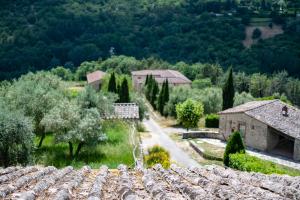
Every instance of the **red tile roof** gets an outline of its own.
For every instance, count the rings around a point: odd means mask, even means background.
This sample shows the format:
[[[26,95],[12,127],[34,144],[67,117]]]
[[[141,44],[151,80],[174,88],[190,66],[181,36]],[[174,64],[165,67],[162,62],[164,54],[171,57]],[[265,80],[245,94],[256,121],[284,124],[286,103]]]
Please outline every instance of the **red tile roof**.
[[[191,81],[189,79],[179,72],[174,70],[142,70],[140,71],[133,71],[132,74],[134,76],[142,76],[153,75],[158,83],[164,83],[162,82],[166,79],[168,79],[169,83],[175,83],[182,84],[191,83]]]
[[[88,83],[90,83],[101,80],[106,74],[105,72],[100,71],[97,71],[87,74],[87,79]]]

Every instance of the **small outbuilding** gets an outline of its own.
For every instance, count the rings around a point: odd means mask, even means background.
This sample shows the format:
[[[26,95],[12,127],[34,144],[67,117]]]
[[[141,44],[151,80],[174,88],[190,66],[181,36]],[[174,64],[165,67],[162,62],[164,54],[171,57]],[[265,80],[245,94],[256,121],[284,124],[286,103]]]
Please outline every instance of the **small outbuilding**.
[[[246,146],[256,149],[269,152],[299,161],[300,161],[300,110],[294,107],[282,102],[279,100],[269,100],[265,101],[252,101],[236,107],[219,112],[220,118],[219,127],[219,131],[223,136],[226,141],[233,131],[240,131],[243,139]]]
[[[99,90],[101,87],[102,81],[104,77],[106,74],[107,73],[97,70],[99,71],[97,71],[87,74],[87,81],[90,86],[92,86],[95,90]]]
[[[139,120],[139,108],[137,104],[135,103],[114,103],[113,106],[114,108],[113,113],[105,117],[105,119],[119,119],[136,121]]]

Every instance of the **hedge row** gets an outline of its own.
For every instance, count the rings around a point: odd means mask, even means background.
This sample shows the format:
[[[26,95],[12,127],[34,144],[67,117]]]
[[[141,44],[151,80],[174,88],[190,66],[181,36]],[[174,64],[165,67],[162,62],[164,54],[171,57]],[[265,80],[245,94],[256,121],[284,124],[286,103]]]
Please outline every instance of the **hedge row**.
[[[210,114],[206,116],[205,121],[205,126],[208,128],[219,128],[219,115],[215,114]]]
[[[300,175],[300,171],[296,170],[276,164],[272,162],[263,160],[253,156],[248,155],[248,154],[241,153],[238,153],[234,154],[230,154],[229,157],[229,167],[239,170],[243,171],[254,172],[258,172],[266,174],[287,174],[293,176],[298,176]]]

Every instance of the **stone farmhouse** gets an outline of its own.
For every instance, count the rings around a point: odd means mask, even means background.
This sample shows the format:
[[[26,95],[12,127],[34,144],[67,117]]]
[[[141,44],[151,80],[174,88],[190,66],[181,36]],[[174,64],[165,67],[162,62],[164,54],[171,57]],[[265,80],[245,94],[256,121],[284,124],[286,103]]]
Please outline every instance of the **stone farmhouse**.
[[[88,84],[92,86],[95,90],[99,90],[101,87],[102,81],[104,77],[106,74],[107,73],[97,70],[99,71],[97,71],[87,74],[87,80]]]
[[[230,135],[233,131],[240,131],[243,139],[246,146],[256,149],[287,157],[300,162],[300,110],[284,103],[279,100],[268,100],[266,101],[252,101],[236,107],[219,112],[220,117],[219,128],[220,133],[227,140]]]
[[[192,82],[189,79],[179,72],[174,70],[142,70],[140,71],[134,71],[130,74],[132,74],[132,77],[134,88],[139,89],[141,89],[146,79],[147,75],[152,75],[158,83],[159,84],[161,84],[167,79],[169,83],[169,85],[177,86],[180,85],[185,85],[190,86]]]

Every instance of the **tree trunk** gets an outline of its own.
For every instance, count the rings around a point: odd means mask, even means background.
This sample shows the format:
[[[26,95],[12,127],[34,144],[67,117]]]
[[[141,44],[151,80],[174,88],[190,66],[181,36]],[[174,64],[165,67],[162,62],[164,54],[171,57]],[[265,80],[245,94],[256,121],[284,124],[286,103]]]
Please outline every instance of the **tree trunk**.
[[[70,158],[73,159],[73,146],[72,142],[68,142],[69,144],[69,150]]]
[[[38,147],[39,149],[42,145],[43,141],[45,137],[45,133],[42,133]]]
[[[81,141],[78,145],[75,155],[76,159],[77,158],[82,147],[84,143],[82,142]]]

